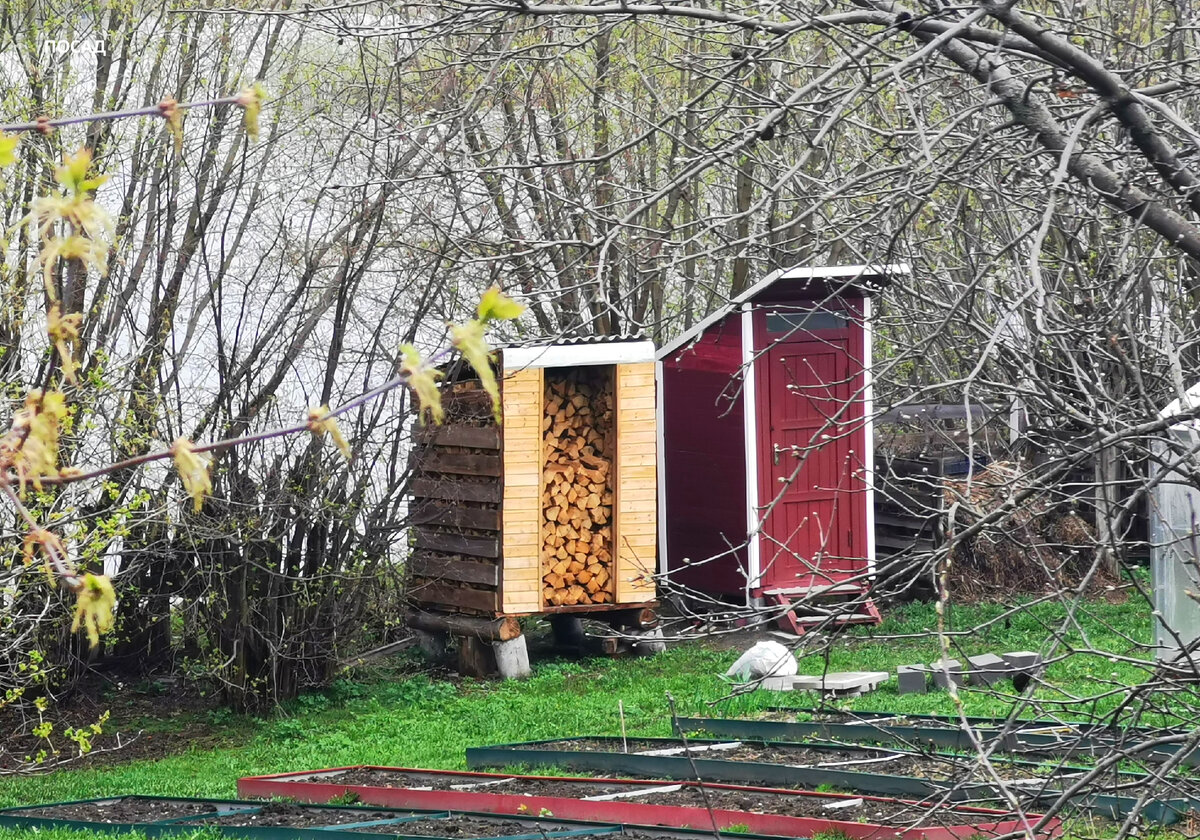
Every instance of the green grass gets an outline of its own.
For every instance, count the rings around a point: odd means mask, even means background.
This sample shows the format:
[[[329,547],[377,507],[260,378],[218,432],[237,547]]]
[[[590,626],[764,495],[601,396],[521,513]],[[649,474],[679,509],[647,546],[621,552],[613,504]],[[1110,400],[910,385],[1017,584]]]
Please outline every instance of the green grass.
[[[653,658],[539,663],[528,681],[499,683],[433,681],[422,675],[354,684],[341,682],[333,691],[296,700],[270,719],[245,721],[216,715],[231,734],[228,745],[96,769],[69,769],[41,776],[0,778],[0,805],[7,806],[127,793],[233,798],[237,777],[363,763],[461,770],[467,746],[592,734],[619,734],[618,700],[623,702],[629,736],[670,736],[667,691],[675,697],[679,714],[744,716],[776,704],[811,705],[812,694],[756,692],[727,699],[730,686],[719,677],[738,654],[737,650],[714,650],[702,644],[686,644]],[[829,670],[893,670],[897,665],[930,662],[939,655],[936,641],[928,637],[879,642],[872,636],[921,634],[935,626],[935,613],[928,604],[894,608],[879,628],[854,628],[828,650]],[[1068,641],[1131,657],[1137,653],[1131,641],[1148,642],[1151,620],[1143,604],[1088,603]],[[1039,697],[1049,703],[1106,692],[1108,685],[1143,680],[1139,665],[1109,662],[1105,656],[1079,655],[1051,665]],[[1061,616],[1058,605],[1043,603],[1013,617],[1009,623],[961,639],[963,653],[1041,648]],[[946,692],[897,696],[893,680],[874,693],[844,703],[845,707],[914,713],[949,713],[955,710]],[[1005,715],[1010,702],[993,694],[966,689],[961,692],[968,715]],[[950,617],[953,628],[974,626],[1001,613],[1000,606],[958,607]],[[827,665],[823,657],[811,656],[801,661],[801,672],[819,674]],[[1114,693],[1087,706],[1088,712],[1114,707],[1121,695]],[[40,833],[42,838],[75,838],[89,835]],[[0,840],[27,835],[0,830]]]

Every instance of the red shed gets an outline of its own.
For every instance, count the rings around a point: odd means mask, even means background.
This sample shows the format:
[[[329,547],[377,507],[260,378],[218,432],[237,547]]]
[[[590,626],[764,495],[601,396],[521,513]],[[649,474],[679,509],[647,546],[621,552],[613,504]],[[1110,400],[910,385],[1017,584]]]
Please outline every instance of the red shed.
[[[660,431],[660,555],[671,582],[739,603],[782,605],[829,595],[853,604],[838,622],[879,620],[868,593],[874,569],[870,296],[908,266],[799,267],[776,271],[658,352]],[[821,621],[824,610],[809,610],[810,616],[785,615],[799,633],[806,623]]]

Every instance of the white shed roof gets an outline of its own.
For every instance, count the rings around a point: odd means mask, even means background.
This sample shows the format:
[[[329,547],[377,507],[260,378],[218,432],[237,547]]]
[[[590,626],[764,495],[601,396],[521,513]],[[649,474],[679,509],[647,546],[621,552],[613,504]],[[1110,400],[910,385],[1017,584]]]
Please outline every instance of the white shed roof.
[[[526,346],[510,346],[502,349],[502,362],[505,370],[545,367],[565,367],[650,362],[655,361],[655,348],[653,342],[648,340],[605,339]]]
[[[1165,418],[1186,413],[1200,408],[1200,381],[1186,390],[1183,396],[1174,400],[1159,412],[1159,418]],[[1200,418],[1175,424],[1172,428],[1200,428]]]
[[[911,274],[911,267],[906,264],[881,264],[872,265],[794,267],[777,270],[746,290],[699,322],[690,330],[663,347],[658,353],[659,360],[665,358],[698,339],[705,330],[771,287],[779,283],[794,283],[800,287],[815,279],[829,279],[842,278],[848,280],[870,277],[886,277]]]

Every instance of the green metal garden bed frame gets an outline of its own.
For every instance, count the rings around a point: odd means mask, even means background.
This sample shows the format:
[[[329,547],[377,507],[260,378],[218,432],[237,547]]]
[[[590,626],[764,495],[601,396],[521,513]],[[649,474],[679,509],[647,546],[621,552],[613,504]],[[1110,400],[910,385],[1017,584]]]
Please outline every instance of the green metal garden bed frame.
[[[976,741],[1004,753],[1070,757],[1107,755],[1118,748],[1131,759],[1161,763],[1177,758],[1180,745],[1156,744],[1138,738],[1139,732],[1100,734],[1081,731],[1066,735],[1024,730],[1025,723],[1016,722],[1010,731],[1001,731],[1002,721],[995,725],[971,723],[971,730],[951,726],[953,720],[937,721],[941,725],[927,726],[874,722],[774,721],[712,718],[679,718],[676,725],[677,733],[703,732],[711,735],[763,741],[797,741],[813,738],[840,743],[900,744],[913,748],[933,747],[954,750],[974,750]],[[1200,763],[1200,750],[1193,749],[1178,758],[1180,766],[1193,767]],[[1170,733],[1174,737],[1188,737],[1188,733]],[[1036,728],[1049,729],[1052,724]]]
[[[827,767],[811,768],[764,762],[721,760],[698,752],[691,755],[640,755],[621,752],[621,738],[582,736],[466,749],[468,769],[528,767],[554,767],[616,775],[627,775],[666,779],[731,782],[758,786],[811,788],[823,785],[875,795],[925,800],[940,797],[959,802],[982,802],[1000,799],[999,790],[990,782],[966,784]],[[1111,819],[1120,819],[1137,808],[1138,797],[1107,794],[1083,793],[1070,797],[1071,805]],[[1185,796],[1150,800],[1140,812],[1149,820],[1167,825],[1178,822],[1188,811],[1200,809],[1200,803]],[[769,741],[774,745],[833,751],[879,750],[840,744]],[[1063,788],[1045,786],[1038,790],[1025,788],[1032,803],[1051,801],[1063,795]],[[611,744],[611,751],[572,751],[571,743],[583,741]],[[1115,780],[1134,786],[1148,779],[1144,773],[1113,773]],[[637,738],[665,749],[685,746],[683,739]],[[1043,762],[1014,760],[1005,763],[1033,770],[1046,770]],[[728,743],[728,739],[686,739],[690,747]],[[899,753],[961,759],[953,754],[894,750]],[[1074,773],[1088,773],[1090,768],[1060,765],[1057,770]],[[747,743],[768,743],[762,738],[746,738]],[[562,745],[561,749],[546,749],[544,745]]]
[[[287,803],[301,809],[319,811],[360,811],[364,817],[362,821],[319,827],[252,826],[231,826],[204,824],[199,822],[207,818],[255,814],[270,806],[271,802],[142,795],[123,795],[13,807],[0,810],[0,828],[51,829],[68,829],[110,834],[141,833],[148,837],[177,837],[203,830],[215,832],[218,836],[248,840],[361,840],[372,837],[394,840],[451,840],[430,835],[407,835],[403,833],[403,823],[421,820],[465,817],[490,821],[518,822],[536,830],[520,834],[500,834],[480,840],[563,840],[596,836],[620,836],[628,831],[676,840],[712,840],[714,833],[711,829],[632,825],[516,814],[448,810],[428,811],[391,807]],[[115,823],[25,815],[20,813],[38,809],[132,800],[194,803],[214,806],[215,812],[139,822]],[[720,831],[718,837],[729,840],[780,840],[779,836],[737,831]],[[406,816],[371,819],[374,814],[407,811]],[[396,831],[360,831],[369,828],[386,829],[394,826]]]
[[[619,825],[570,820],[557,820],[535,816],[387,808],[352,805],[324,805],[295,803],[294,807],[312,811],[360,811],[363,817],[361,821],[316,827],[258,826],[234,826],[205,824],[202,820],[232,816],[251,816],[270,806],[270,802],[143,795],[123,795],[13,807],[0,810],[0,827],[11,828],[84,830],[110,834],[141,833],[149,837],[172,837],[204,830],[213,831],[221,836],[251,840],[292,840],[299,837],[308,840],[361,840],[365,837],[405,838],[409,840],[447,840],[429,835],[404,835],[403,823],[425,820],[449,819],[458,816],[494,821],[516,821],[539,830],[520,834],[496,834],[496,840],[551,840],[617,833],[622,829]],[[115,803],[130,800],[193,803],[213,806],[215,813],[192,814],[155,820],[111,823],[69,818],[46,817],[21,813],[40,809],[104,803]],[[407,811],[405,816],[378,818],[381,812]],[[379,832],[363,832],[356,829],[379,828]],[[397,831],[385,831],[394,826]]]
[[[794,727],[792,737],[818,737],[836,740],[844,736],[879,743],[906,741],[929,744],[948,749],[972,749],[970,738],[962,729],[963,719],[982,741],[994,741],[1002,727],[1007,729],[997,746],[1001,751],[1066,756],[1109,754],[1114,748],[1124,749],[1134,758],[1160,763],[1175,759],[1183,745],[1174,743],[1146,744],[1159,739],[1187,739],[1195,733],[1182,729],[1145,727],[1129,727],[1039,719],[1017,719],[1010,721],[1006,718],[900,713],[856,710],[842,714],[852,719],[847,721],[775,721],[771,723]],[[727,735],[735,733],[723,723],[691,727],[698,721],[709,723],[718,719],[687,718],[684,732],[692,729]],[[1183,767],[1200,767],[1200,748],[1191,748],[1178,761]],[[830,714],[824,709],[773,707],[772,712],[815,715]],[[895,724],[886,722],[897,719],[915,721],[910,724]],[[882,738],[890,732],[898,734],[895,740]],[[920,726],[925,720],[935,726]]]

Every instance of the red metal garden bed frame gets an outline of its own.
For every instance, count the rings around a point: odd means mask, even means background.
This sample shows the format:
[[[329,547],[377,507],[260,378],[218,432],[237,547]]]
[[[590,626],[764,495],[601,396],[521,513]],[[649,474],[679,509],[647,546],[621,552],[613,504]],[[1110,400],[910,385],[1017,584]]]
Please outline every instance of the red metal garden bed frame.
[[[408,774],[433,774],[480,781],[508,779],[627,786],[631,788],[681,785],[696,788],[697,782],[522,775],[360,765],[239,778],[237,789],[240,797],[289,797],[300,802],[324,803],[348,793],[356,795],[361,803],[391,807],[484,812],[497,814],[538,813],[545,809],[560,818],[651,826],[702,827],[713,824],[706,808],[616,800],[596,800],[475,791],[432,790],[339,783],[330,777],[349,770],[372,770]],[[968,806],[949,806],[892,798],[853,794],[834,794],[760,787],[705,783],[707,789],[774,795],[854,799],[939,808],[943,816],[956,813],[996,817],[995,822],[917,827],[900,827],[841,820],[716,809],[712,813],[721,829],[737,826],[743,832],[805,838],[822,832],[840,832],[852,840],[957,840],[979,835],[1022,833],[1044,821],[1041,815],[1029,814],[1022,820],[1005,811]],[[1061,834],[1061,820],[1051,817],[1037,830],[1038,837],[1053,838]]]

